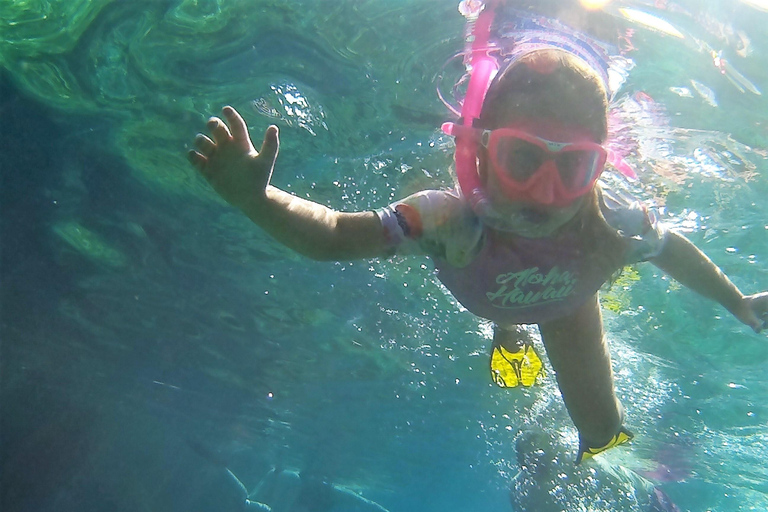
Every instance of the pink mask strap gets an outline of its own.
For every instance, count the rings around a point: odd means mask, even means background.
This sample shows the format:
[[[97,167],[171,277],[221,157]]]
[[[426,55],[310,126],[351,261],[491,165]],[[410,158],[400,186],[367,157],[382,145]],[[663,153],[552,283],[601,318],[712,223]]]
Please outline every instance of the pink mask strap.
[[[620,154],[611,149],[606,149],[607,155],[606,161],[619,171],[622,175],[633,180],[639,179],[637,175],[633,169]]]

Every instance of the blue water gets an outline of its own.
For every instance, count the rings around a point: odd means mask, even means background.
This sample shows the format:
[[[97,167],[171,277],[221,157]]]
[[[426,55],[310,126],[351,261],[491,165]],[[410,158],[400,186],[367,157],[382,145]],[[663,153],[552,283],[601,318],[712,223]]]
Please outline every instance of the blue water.
[[[395,511],[509,510],[509,484],[518,471],[514,440],[519,430],[537,428],[575,443],[575,436],[550,372],[541,387],[525,391],[496,389],[488,375],[489,328],[459,306],[435,280],[427,257],[318,264],[288,252],[216,197],[184,160],[193,137],[225,103],[243,111],[256,140],[270,122],[280,125],[282,147],[273,183],[303,197],[346,211],[379,207],[419,189],[450,184],[450,142],[435,129],[448,117],[433,90],[441,63],[460,49],[463,21],[453,0],[341,1],[150,0],[134,1],[0,1],[0,118],[3,122],[0,156],[0,321],[0,507],[4,511],[222,511],[227,493],[220,468],[189,448],[190,439],[207,445],[251,489],[272,466],[315,472]],[[631,29],[633,69],[615,101],[623,128],[638,144],[627,157],[640,173],[640,182],[624,185],[659,209],[667,222],[688,235],[747,293],[768,289],[768,43],[765,1],[623,2],[664,19],[686,33],[683,40],[623,20],[619,27]],[[768,344],[717,306],[680,287],[650,265],[640,266],[603,294],[618,390],[637,440],[606,455],[610,462],[648,475],[684,511],[768,510],[768,380]],[[760,94],[720,73],[705,46],[718,50]]]

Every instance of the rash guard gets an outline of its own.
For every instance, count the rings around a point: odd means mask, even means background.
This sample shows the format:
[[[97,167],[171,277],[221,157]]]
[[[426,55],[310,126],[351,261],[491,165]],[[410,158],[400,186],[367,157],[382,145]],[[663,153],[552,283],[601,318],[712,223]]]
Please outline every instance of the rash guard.
[[[474,314],[502,325],[540,323],[570,314],[596,293],[617,269],[601,266],[585,255],[580,245],[577,233],[565,231],[548,237],[530,238],[499,233],[485,226],[457,191],[425,190],[376,211],[393,252],[397,254],[426,254],[433,259],[438,277],[460,303]],[[659,254],[663,247],[666,232],[652,211],[631,197],[604,190],[600,195],[600,208],[606,220],[624,239],[624,263],[629,264],[647,260]]]

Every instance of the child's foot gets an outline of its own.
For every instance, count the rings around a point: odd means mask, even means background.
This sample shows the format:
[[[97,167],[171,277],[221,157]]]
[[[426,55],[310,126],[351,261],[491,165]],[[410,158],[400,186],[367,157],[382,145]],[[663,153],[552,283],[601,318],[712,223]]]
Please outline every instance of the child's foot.
[[[623,426],[616,435],[607,443],[603,445],[595,447],[588,446],[590,444],[580,436],[580,440],[579,453],[576,460],[577,465],[581,463],[582,461],[593,457],[598,454],[616,446],[632,441],[634,434],[625,428]]]
[[[540,358],[534,349],[529,333],[520,326],[513,329],[504,329],[494,324],[494,334],[490,365],[492,379],[500,387],[509,388],[521,385],[528,387],[534,385],[542,371],[543,366]]]

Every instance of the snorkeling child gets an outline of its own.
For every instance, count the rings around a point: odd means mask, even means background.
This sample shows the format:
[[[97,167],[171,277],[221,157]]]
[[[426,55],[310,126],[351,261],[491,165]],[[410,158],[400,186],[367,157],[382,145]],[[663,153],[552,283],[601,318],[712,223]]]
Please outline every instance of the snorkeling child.
[[[188,157],[218,194],[284,245],[315,260],[344,260],[421,253],[433,258],[439,279],[469,311],[494,322],[494,358],[511,360],[516,368],[511,383],[494,373],[497,384],[532,384],[538,370],[523,324],[537,324],[563,399],[580,436],[578,462],[633,437],[623,426],[624,413],[614,389],[610,357],[603,330],[597,291],[627,264],[648,260],[685,286],[723,305],[739,320],[760,333],[768,320],[768,292],[745,296],[712,261],[683,236],[664,229],[644,206],[604,189],[597,183],[606,163],[607,90],[598,72],[581,58],[561,48],[546,47],[516,54],[498,69],[496,61],[483,46],[492,11],[486,10],[476,22],[472,70],[459,124],[446,124],[443,129],[456,138],[456,166],[459,190],[425,190],[374,212],[343,213],[292,195],[269,184],[279,147],[277,126],[268,126],[260,152],[255,150],[242,117],[231,106],[222,109],[226,123],[215,117],[207,122],[213,138],[199,134]]]

